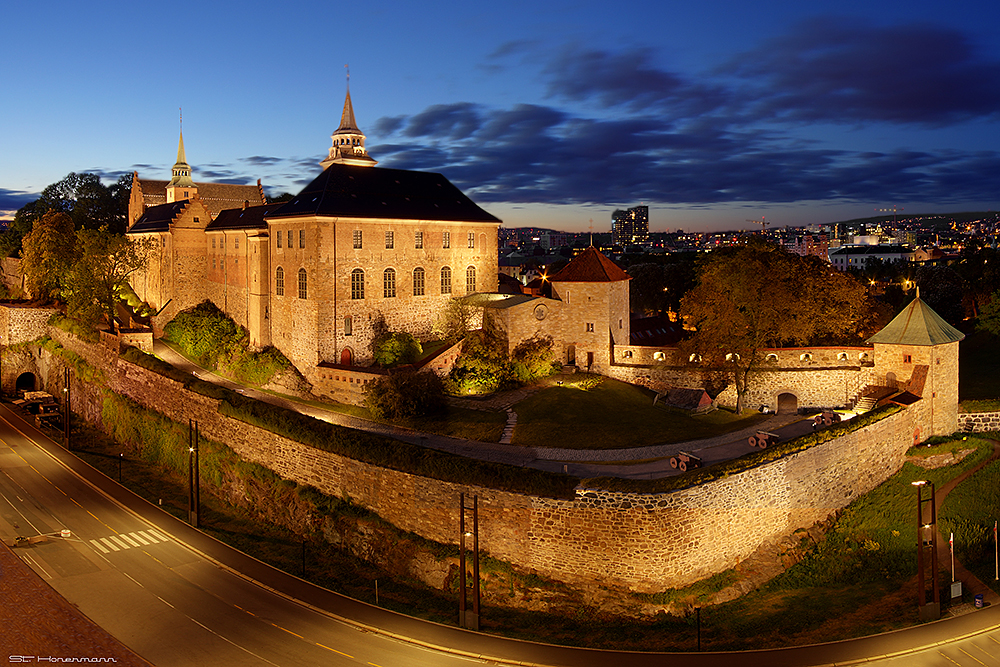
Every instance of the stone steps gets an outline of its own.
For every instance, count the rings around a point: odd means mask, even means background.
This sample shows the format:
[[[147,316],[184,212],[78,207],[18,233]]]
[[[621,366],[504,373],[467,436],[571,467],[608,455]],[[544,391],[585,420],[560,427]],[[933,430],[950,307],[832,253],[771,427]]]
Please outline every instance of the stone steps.
[[[510,444],[517,420],[517,413],[512,410],[513,409],[507,408],[507,421],[502,435],[499,441],[502,444]]]

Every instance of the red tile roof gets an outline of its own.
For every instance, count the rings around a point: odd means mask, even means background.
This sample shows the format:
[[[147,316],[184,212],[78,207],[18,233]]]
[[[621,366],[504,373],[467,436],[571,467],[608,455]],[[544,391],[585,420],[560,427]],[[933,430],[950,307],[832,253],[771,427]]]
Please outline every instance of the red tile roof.
[[[548,280],[552,282],[613,282],[625,280],[629,280],[630,276],[595,248],[592,246],[587,248],[579,255],[571,260],[569,264]]]

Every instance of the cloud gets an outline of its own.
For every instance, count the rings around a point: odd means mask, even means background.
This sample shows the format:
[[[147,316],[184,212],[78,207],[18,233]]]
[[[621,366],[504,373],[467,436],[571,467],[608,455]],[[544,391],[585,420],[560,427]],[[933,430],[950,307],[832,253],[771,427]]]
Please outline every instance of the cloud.
[[[934,126],[977,118],[1000,118],[1000,62],[988,60],[976,51],[968,37],[953,29],[936,25],[916,24],[883,27],[866,25],[859,21],[826,17],[801,22],[790,34],[763,44],[757,49],[740,55],[719,71],[739,78],[757,96],[751,106],[755,115],[804,122],[820,121],[853,123],[861,121],[920,124]]]
[[[26,204],[31,202],[38,198],[39,194],[0,188],[0,211],[15,211]]]

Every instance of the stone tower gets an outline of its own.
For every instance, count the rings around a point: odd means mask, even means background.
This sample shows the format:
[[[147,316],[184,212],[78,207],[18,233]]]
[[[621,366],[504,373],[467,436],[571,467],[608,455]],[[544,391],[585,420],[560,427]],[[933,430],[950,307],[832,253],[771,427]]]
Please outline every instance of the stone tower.
[[[340,125],[336,131],[331,135],[332,145],[327,158],[319,163],[325,169],[332,164],[345,164],[357,166],[374,166],[378,162],[367,154],[365,147],[366,136],[357,126],[352,105],[348,81],[348,85]]]
[[[882,330],[868,340],[875,348],[875,371],[886,384],[898,386],[921,398],[916,406],[922,413],[922,422],[930,427],[930,432],[915,435],[915,441],[935,435],[949,435],[958,429],[959,342],[966,336],[950,325],[920,299],[918,290],[916,298]]]
[[[191,168],[186,161],[182,130],[181,130],[178,147],[177,160],[172,168],[172,177],[166,187],[166,203],[191,199],[197,194],[197,187],[191,177]]]

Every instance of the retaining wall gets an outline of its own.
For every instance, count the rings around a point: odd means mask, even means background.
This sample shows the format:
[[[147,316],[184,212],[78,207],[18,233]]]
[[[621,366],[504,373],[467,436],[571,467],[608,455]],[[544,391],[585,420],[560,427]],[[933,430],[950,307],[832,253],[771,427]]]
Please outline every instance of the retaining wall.
[[[480,544],[490,555],[559,580],[577,583],[607,583],[649,592],[683,586],[737,564],[760,546],[823,518],[869,490],[899,469],[924,412],[910,408],[842,438],[759,467],[696,487],[662,494],[617,493],[595,488],[579,488],[574,499],[548,499],[441,481],[377,467],[314,449],[217,413],[218,401],[186,391],[180,384],[126,362],[99,345],[91,345],[54,328],[49,335],[105,372],[107,387],[181,423],[196,419],[205,437],[227,444],[245,459],[265,465],[279,475],[369,508],[400,528],[440,542],[457,543],[459,493],[476,494],[480,500]],[[73,386],[74,409],[92,418],[100,418],[100,388]]]
[[[981,412],[977,413],[958,413],[958,425],[960,430],[971,432],[977,432],[1000,431],[1000,412]]]

